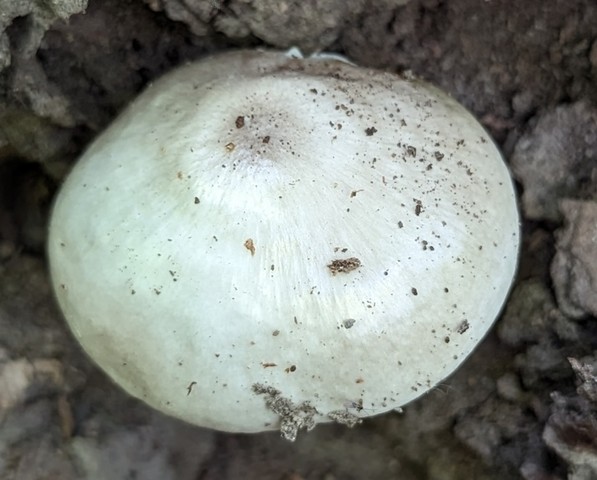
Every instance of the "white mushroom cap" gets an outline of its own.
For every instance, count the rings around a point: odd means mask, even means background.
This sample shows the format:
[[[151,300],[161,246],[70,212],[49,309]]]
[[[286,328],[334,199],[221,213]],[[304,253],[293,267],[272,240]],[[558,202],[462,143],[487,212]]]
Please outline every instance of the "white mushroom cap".
[[[88,149],[67,179],[57,199],[51,221],[49,247],[51,273],[60,306],[75,335],[92,358],[124,389],[164,412],[199,425],[227,431],[252,432],[280,428],[291,439],[299,428],[333,420],[352,424],[359,417],[378,414],[406,404],[438,384],[459,366],[489,329],[500,310],[514,277],[519,241],[519,221],[512,182],[502,158],[487,133],[467,111],[449,96],[421,81],[361,68],[331,59],[294,59],[277,52],[240,51],[217,56],[180,68],[151,85]]]

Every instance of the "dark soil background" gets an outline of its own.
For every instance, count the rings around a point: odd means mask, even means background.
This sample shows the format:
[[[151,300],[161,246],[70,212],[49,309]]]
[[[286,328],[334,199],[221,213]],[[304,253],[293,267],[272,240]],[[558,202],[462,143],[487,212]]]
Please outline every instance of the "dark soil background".
[[[557,480],[597,479],[597,379],[592,372],[597,360],[597,3],[593,0],[85,0],[0,0],[0,478],[13,480],[54,479],[125,480],[308,479]],[[307,53],[324,50],[342,53],[359,64],[395,71],[409,70],[441,86],[473,111],[499,144],[515,176],[521,199],[523,242],[519,274],[504,312],[490,335],[454,376],[400,413],[378,416],[351,430],[335,425],[321,426],[290,444],[276,434],[230,435],[192,427],[160,415],[120,391],[87,359],[71,336],[53,300],[44,255],[47,217],[54,193],[80,152],[149,81],[175,66],[214,51],[255,46],[278,48],[297,46]]]

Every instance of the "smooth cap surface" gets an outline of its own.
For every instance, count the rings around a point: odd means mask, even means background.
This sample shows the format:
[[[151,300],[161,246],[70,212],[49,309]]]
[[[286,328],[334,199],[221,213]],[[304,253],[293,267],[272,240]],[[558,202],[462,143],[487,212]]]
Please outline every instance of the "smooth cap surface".
[[[501,309],[515,273],[519,239],[518,213],[511,179],[499,152],[480,124],[452,98],[426,83],[327,59],[292,59],[279,52],[240,51],[213,57],[181,68],[152,84],[88,149],[65,182],[54,207],[49,242],[51,274],[61,308],[74,333],[90,356],[120,385],[155,408],[193,423],[221,430],[251,432],[279,428],[292,439],[297,429],[332,419],[346,423],[404,405],[430,389],[456,369],[486,333]]]

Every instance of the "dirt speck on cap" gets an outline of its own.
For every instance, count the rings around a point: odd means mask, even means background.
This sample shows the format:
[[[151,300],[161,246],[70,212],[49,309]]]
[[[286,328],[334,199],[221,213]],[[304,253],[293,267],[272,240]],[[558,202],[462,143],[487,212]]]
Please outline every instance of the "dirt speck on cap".
[[[252,238],[248,238],[244,243],[244,247],[250,252],[252,256],[254,256],[256,251],[253,239]]]
[[[339,273],[348,273],[360,267],[361,263],[359,259],[355,257],[351,257],[346,259],[336,259],[330,262],[327,266],[333,276]]]

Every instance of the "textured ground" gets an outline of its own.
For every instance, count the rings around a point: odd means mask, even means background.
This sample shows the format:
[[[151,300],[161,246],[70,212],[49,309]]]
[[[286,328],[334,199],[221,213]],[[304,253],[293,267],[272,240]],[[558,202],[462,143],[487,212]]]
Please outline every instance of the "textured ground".
[[[597,478],[597,363],[597,5],[594,1],[494,0],[309,0],[73,0],[0,0],[0,479],[157,479],[418,479],[451,480],[471,479],[584,480]],[[45,228],[48,209],[58,185],[81,150],[147,82],[181,62],[218,50],[261,45],[283,48],[295,45],[308,52],[323,49],[345,54],[357,63],[397,71],[409,69],[446,89],[476,114],[500,145],[517,181],[524,220],[521,266],[511,298],[495,329],[459,372],[434,391],[398,413],[375,418],[350,431],[338,426],[321,426],[290,445],[274,433],[251,436],[223,434],[186,426],[156,413],[125,395],[88,361],[67,330],[52,298],[44,257]]]

